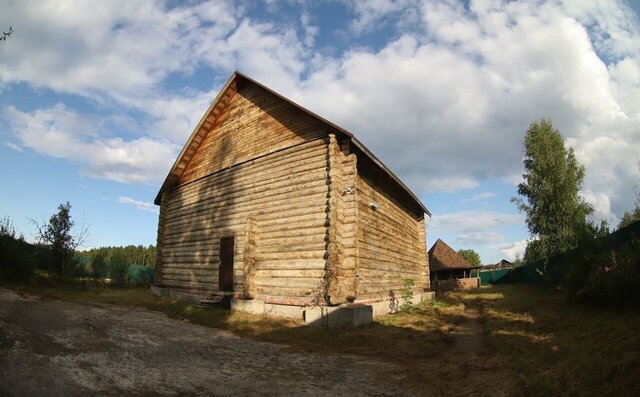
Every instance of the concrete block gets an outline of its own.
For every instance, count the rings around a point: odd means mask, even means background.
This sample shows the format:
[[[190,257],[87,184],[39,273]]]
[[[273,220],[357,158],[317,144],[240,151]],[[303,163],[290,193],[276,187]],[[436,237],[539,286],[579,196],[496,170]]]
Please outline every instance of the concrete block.
[[[292,306],[264,303],[264,314],[275,316],[297,319],[303,320],[304,307],[298,306]]]
[[[252,299],[253,300],[235,299],[231,299],[231,310],[237,310],[254,314],[261,314],[265,313],[265,305],[264,301]]]
[[[369,305],[359,305],[355,306],[321,307],[313,307],[305,309],[305,323],[312,326],[328,326],[329,328],[342,327],[355,327],[370,323],[373,321],[373,308]]]

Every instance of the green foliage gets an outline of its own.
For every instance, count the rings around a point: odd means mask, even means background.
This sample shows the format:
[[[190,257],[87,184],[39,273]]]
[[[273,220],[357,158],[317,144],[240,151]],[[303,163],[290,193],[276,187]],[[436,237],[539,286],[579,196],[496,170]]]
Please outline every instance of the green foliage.
[[[24,241],[23,235],[17,235],[13,223],[8,217],[0,219],[0,278],[12,281],[24,282],[28,281],[33,277],[36,265],[35,254],[32,246]]]
[[[403,287],[401,291],[402,304],[399,309],[402,312],[407,312],[411,310],[414,296],[413,292],[413,288],[415,285],[415,280],[408,278],[403,280]]]
[[[154,277],[154,269],[150,267],[133,264],[129,265],[127,277],[127,284],[137,286],[142,285],[149,285],[153,283]]]
[[[518,185],[517,193],[523,198],[513,198],[520,211],[526,213],[526,222],[531,236],[536,237],[528,246],[524,258],[527,263],[540,260],[545,261],[556,255],[576,247],[578,243],[588,233],[588,224],[585,218],[594,210],[578,194],[584,178],[584,167],[577,162],[573,149],[565,150],[563,137],[550,121],[542,119],[531,123],[524,139],[524,149],[525,153],[523,182]]]
[[[481,260],[479,255],[475,250],[471,249],[459,249],[457,252],[470,263],[473,265],[479,265],[481,264]]]
[[[119,287],[143,285],[153,284],[156,249],[152,244],[147,247],[130,245],[123,247],[105,247],[95,248],[78,254],[85,259],[90,265],[90,276],[99,282],[110,276],[112,284]]]
[[[113,285],[120,287],[126,286],[127,282],[127,277],[129,270],[129,265],[126,261],[126,256],[122,252],[118,252],[113,255],[112,256],[110,261],[111,279]]]
[[[583,248],[580,253],[567,276],[567,285],[569,293],[578,300],[588,300],[601,303],[606,303],[618,307],[638,308],[640,304],[640,239],[634,237],[617,249],[613,249],[605,239],[594,240],[589,246]]]
[[[83,252],[82,255],[87,256],[91,262],[98,256],[102,256],[107,263],[111,261],[116,256],[123,257],[125,262],[132,265],[139,265],[149,267],[155,267],[156,251],[155,246],[151,245],[145,247],[141,245],[129,245],[127,246],[113,246],[94,248]]]
[[[618,229],[628,226],[637,221],[640,221],[640,188],[637,184],[633,186],[633,190],[635,197],[635,208],[631,211],[625,211],[625,212],[617,228]],[[638,171],[640,171],[640,160],[637,164]]]
[[[625,211],[621,220],[617,227],[619,229],[630,225],[635,222],[640,221],[640,206],[636,206],[634,210],[630,212],[629,211]]]
[[[106,260],[105,255],[101,252],[100,252],[92,258],[91,263],[92,277],[96,280],[102,282],[107,275],[108,268],[108,264]]]
[[[75,223],[71,217],[71,206],[69,202],[58,205],[58,212],[51,216],[47,224],[39,224],[33,221],[38,230],[37,233],[40,241],[50,246],[51,254],[50,270],[58,276],[69,277],[74,277],[78,271],[75,259],[75,251],[83,242],[86,237],[87,230],[84,227],[77,236],[72,235],[71,232]]]

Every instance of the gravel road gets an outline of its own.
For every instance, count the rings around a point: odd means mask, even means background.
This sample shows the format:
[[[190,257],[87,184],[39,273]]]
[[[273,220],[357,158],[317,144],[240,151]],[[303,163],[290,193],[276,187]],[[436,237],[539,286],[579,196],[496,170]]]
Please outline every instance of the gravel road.
[[[238,395],[276,396],[280,395],[357,396],[408,395],[402,387],[403,370],[394,364],[356,356],[293,352],[285,346],[236,337],[229,333],[170,318],[161,313],[136,308],[107,305],[84,304],[19,295],[10,290],[0,289],[0,396],[91,395],[198,395],[215,396]]]

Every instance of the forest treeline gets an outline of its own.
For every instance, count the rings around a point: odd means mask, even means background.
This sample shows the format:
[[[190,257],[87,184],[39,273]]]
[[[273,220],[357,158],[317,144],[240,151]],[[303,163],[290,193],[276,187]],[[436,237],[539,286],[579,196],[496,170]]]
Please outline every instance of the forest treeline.
[[[96,257],[101,256],[106,260],[110,262],[114,260],[123,261],[130,265],[137,265],[154,268],[156,257],[156,248],[152,245],[145,246],[141,245],[129,245],[127,246],[111,246],[95,248],[85,251],[80,252],[76,255],[84,256],[88,262],[92,262]]]
[[[153,282],[156,253],[156,248],[152,245],[147,246],[137,245],[101,247],[83,251],[66,247],[64,255],[60,255],[61,248],[55,244],[29,243],[16,230],[10,218],[0,218],[0,279],[19,282],[29,281],[34,275],[38,268],[56,277],[64,279],[82,279],[91,278],[101,282],[107,282],[117,286],[140,285],[147,285]],[[61,205],[61,210],[57,215],[62,218],[69,217],[68,210],[65,205]]]

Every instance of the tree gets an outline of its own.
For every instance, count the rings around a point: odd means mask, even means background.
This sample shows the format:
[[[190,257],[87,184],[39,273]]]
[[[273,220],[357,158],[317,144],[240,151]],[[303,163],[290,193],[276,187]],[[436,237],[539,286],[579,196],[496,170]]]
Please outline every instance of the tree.
[[[475,250],[471,249],[459,249],[457,252],[463,257],[470,263],[473,265],[480,265],[481,263],[480,257],[478,253]]]
[[[627,226],[637,221],[640,221],[640,188],[637,184],[633,186],[633,190],[635,197],[635,208],[630,211],[625,211],[619,224],[617,228],[619,229]],[[640,162],[638,162],[637,167],[640,172]]]
[[[37,229],[37,238],[43,243],[50,245],[51,251],[51,270],[58,275],[62,276],[67,275],[73,270],[74,258],[75,250],[85,242],[89,230],[84,226],[75,237],[71,232],[75,223],[72,219],[70,211],[72,206],[67,202],[58,206],[58,212],[51,216],[48,223],[41,223],[31,220]]]
[[[520,211],[526,214],[526,221],[532,240],[527,247],[524,258],[526,262],[541,260],[546,261],[553,256],[574,248],[587,232],[594,229],[585,219],[594,210],[579,194],[585,172],[584,167],[579,164],[572,148],[565,149],[563,137],[549,120],[542,119],[531,123],[524,139],[524,148],[525,152],[523,182],[518,185],[517,191],[523,198],[512,198],[512,202],[516,203]]]
[[[108,265],[105,257],[103,253],[100,252],[94,256],[91,262],[92,274],[93,278],[101,282],[106,277]]]

